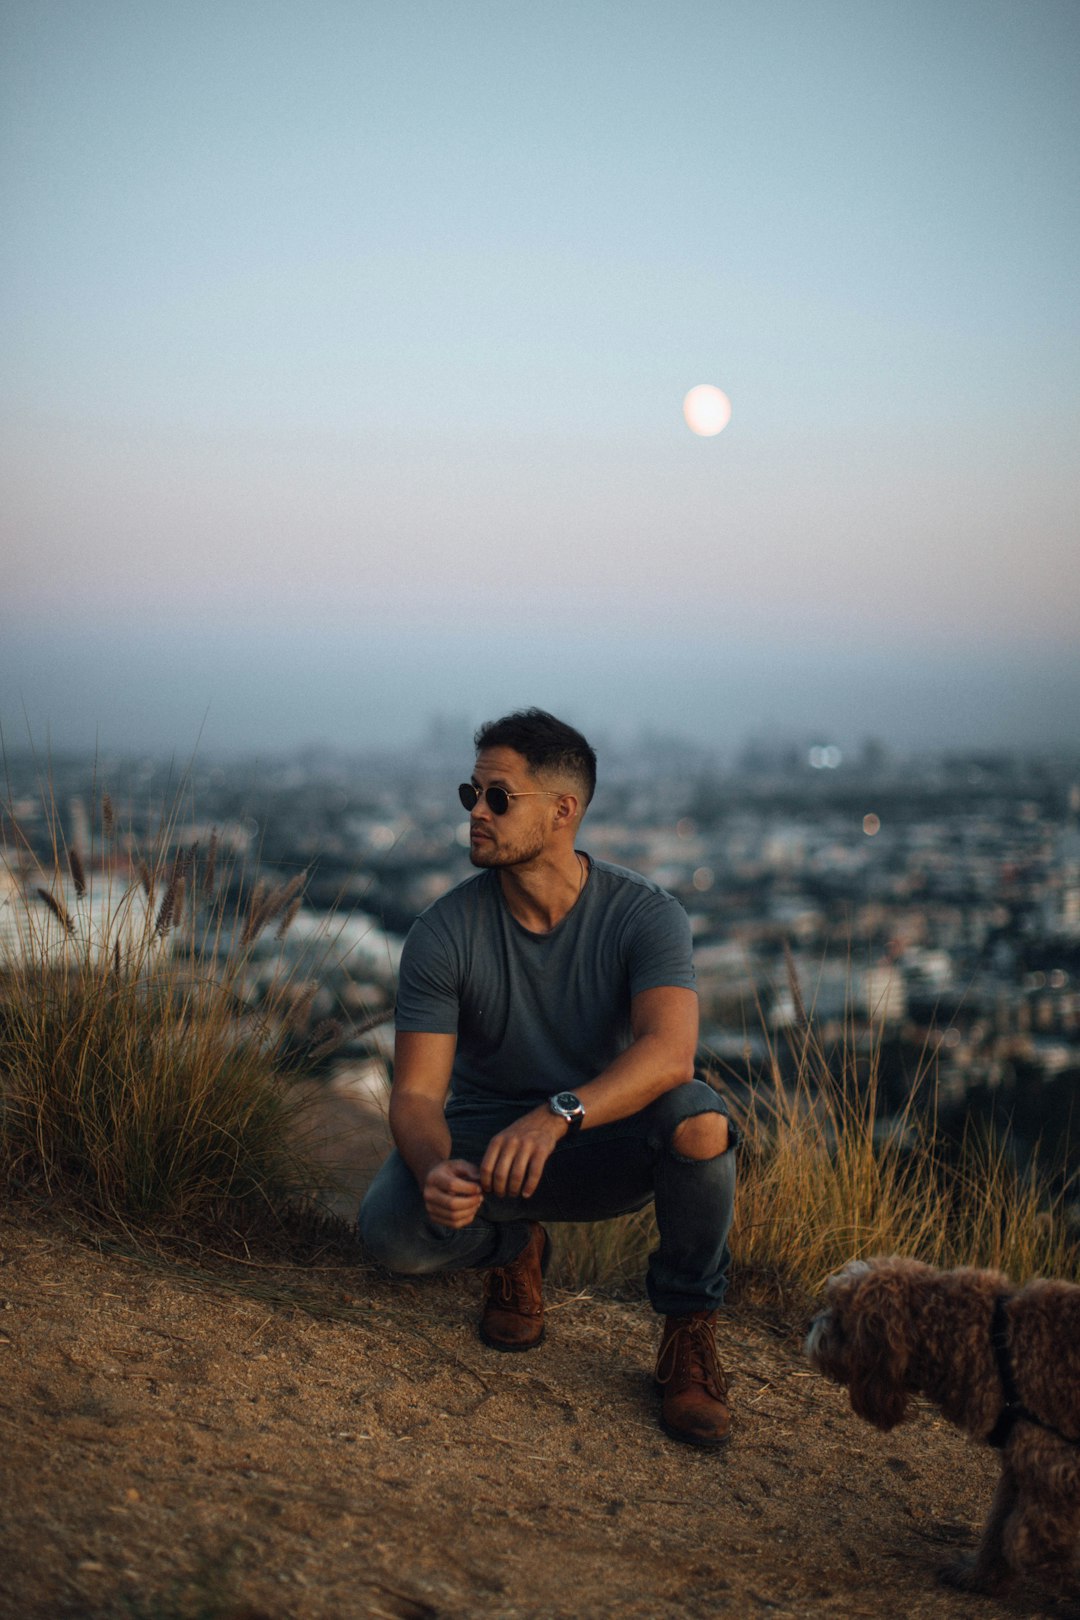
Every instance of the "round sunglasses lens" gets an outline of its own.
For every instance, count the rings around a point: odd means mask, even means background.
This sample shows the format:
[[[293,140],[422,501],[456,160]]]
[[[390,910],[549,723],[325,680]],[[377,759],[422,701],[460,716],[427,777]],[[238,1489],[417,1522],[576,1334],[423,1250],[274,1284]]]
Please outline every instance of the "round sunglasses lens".
[[[501,816],[507,812],[510,802],[510,796],[503,788],[491,787],[485,791],[477,788],[472,784],[464,783],[458,786],[458,796],[463,807],[470,812],[481,799],[485,799],[488,806],[494,815]]]

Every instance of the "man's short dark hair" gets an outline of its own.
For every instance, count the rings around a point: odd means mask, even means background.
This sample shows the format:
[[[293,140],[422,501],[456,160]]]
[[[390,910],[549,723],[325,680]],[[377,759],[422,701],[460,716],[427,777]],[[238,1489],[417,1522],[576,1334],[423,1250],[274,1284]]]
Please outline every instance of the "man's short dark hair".
[[[547,712],[535,707],[511,713],[495,721],[487,722],[477,730],[474,740],[476,750],[500,747],[513,749],[525,759],[533,774],[565,774],[577,781],[584,790],[585,806],[592,799],[596,781],[596,754],[581,733]]]

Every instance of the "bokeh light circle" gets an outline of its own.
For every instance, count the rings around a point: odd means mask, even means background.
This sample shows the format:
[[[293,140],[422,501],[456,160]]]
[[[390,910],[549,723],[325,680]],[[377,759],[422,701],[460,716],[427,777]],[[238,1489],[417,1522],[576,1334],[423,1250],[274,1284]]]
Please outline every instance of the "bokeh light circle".
[[[684,417],[692,432],[699,436],[716,436],[727,426],[732,414],[731,402],[723,391],[711,384],[702,384],[694,387],[686,394],[683,404]]]

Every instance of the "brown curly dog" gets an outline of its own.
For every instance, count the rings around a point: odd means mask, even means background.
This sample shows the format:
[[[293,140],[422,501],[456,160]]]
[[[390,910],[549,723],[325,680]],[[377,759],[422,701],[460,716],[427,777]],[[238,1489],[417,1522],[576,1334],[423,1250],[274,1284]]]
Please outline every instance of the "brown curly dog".
[[[1001,1273],[971,1269],[942,1271],[913,1260],[894,1257],[851,1263],[827,1282],[824,1308],[810,1326],[805,1349],[812,1364],[830,1379],[848,1387],[853,1411],[885,1431],[902,1421],[913,1393],[925,1396],[952,1422],[976,1439],[1001,1448],[1002,1473],[976,1554],[940,1572],[946,1582],[970,1591],[1001,1591],[1016,1573],[1076,1574],[1080,1528],[1080,1286],[1040,1279],[1017,1290]]]

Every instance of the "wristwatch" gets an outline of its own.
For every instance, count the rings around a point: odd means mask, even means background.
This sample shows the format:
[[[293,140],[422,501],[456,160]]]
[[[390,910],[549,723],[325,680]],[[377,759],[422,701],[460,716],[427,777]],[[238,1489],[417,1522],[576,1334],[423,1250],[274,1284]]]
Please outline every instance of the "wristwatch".
[[[577,1096],[571,1091],[563,1091],[549,1097],[549,1107],[552,1112],[568,1122],[570,1135],[579,1130],[585,1115],[585,1108]]]

